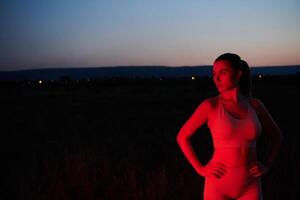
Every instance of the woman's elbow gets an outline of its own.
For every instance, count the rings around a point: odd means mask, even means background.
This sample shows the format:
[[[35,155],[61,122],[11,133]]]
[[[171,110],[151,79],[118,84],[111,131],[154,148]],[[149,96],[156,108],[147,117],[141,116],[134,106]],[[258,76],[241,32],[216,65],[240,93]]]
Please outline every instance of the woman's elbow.
[[[177,134],[177,135],[176,139],[178,143],[181,143],[188,140],[189,138],[189,137],[185,132],[181,131]]]
[[[179,132],[176,137],[176,141],[179,143],[181,141],[182,141],[183,136],[181,136],[183,135]]]
[[[283,136],[283,135],[280,129],[277,129],[277,131],[274,131],[273,134],[274,134],[272,138],[273,142],[279,144],[277,145],[281,145],[282,144],[284,139]]]
[[[277,140],[281,142],[283,139],[283,134],[280,128],[277,126],[275,130],[277,131],[275,131],[276,133]]]

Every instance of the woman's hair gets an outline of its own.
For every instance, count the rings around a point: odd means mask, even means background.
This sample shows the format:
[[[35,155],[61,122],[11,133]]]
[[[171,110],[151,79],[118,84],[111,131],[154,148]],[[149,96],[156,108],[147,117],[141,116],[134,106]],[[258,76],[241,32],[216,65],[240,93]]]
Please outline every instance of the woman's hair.
[[[251,78],[250,69],[246,61],[242,60],[237,54],[230,53],[226,53],[221,55],[215,60],[215,62],[220,61],[227,61],[231,63],[231,67],[236,71],[237,70],[241,70],[242,72],[241,76],[239,81],[240,91],[243,95],[248,97],[251,96],[251,86],[252,86],[251,82]]]

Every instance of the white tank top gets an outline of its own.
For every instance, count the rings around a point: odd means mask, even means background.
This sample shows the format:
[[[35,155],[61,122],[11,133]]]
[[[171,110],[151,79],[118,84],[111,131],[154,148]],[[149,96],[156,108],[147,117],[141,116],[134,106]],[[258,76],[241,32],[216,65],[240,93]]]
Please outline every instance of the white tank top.
[[[261,125],[255,111],[251,106],[247,100],[248,108],[246,117],[242,119],[238,119],[228,112],[222,102],[218,98],[218,103],[216,111],[211,118],[207,123],[213,138],[213,143],[215,148],[222,147],[229,147],[252,146],[256,147],[256,142],[261,132]]]

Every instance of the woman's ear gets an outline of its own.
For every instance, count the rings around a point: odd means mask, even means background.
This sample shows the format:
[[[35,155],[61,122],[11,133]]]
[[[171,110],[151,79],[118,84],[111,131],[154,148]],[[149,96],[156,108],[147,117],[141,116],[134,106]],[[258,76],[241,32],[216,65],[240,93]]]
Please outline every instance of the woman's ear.
[[[242,75],[243,71],[242,73],[242,70],[238,69],[240,70],[237,70],[237,79],[239,82]]]

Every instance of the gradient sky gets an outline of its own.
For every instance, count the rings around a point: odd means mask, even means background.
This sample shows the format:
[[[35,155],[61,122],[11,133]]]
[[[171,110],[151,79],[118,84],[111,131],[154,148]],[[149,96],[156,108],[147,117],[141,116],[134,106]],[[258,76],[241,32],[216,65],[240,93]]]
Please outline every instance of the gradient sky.
[[[252,66],[279,65],[291,65],[300,64],[300,0],[253,0],[249,1],[237,0],[83,0],[0,0],[0,70],[10,70],[36,68],[65,67],[87,67],[127,65],[157,65],[178,66],[211,65],[216,57],[225,52],[237,53]]]

